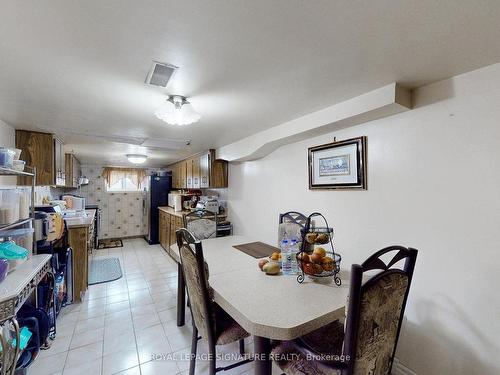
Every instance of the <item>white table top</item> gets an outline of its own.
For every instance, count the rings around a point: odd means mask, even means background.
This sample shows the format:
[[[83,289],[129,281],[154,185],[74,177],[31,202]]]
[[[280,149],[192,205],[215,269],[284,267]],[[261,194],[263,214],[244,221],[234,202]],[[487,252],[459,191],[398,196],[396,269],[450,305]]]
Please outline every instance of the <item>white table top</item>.
[[[34,255],[19,266],[15,270],[8,274],[6,278],[0,283],[0,303],[13,298],[20,294],[24,288],[43,267],[51,259],[51,255],[47,254],[41,254],[39,255]]]
[[[204,257],[208,264],[210,272],[209,282],[214,291],[214,300],[251,334],[273,339],[288,340],[301,336],[336,320],[344,317],[346,300],[349,290],[350,274],[341,270],[342,287],[333,284],[323,284],[311,281],[307,276],[302,284],[297,283],[296,276],[270,276],[259,270],[258,260],[234,248],[232,246],[257,241],[253,238],[241,236],[227,236],[202,241]],[[174,244],[171,248],[171,255],[178,259],[178,247]]]

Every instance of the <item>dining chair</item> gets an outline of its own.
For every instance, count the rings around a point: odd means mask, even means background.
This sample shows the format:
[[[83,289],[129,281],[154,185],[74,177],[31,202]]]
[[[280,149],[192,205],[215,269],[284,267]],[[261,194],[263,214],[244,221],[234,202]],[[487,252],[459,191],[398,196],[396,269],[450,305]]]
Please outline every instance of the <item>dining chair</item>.
[[[304,227],[307,219],[307,217],[301,213],[294,211],[290,211],[279,215],[278,241],[278,246],[285,235],[290,236],[295,236],[300,239],[301,235],[301,231]]]
[[[176,236],[185,283],[189,300],[193,324],[193,330],[189,374],[193,375],[195,370],[197,346],[198,340],[202,338],[206,339],[208,344],[209,374],[213,375],[217,372],[229,370],[252,361],[251,359],[246,359],[224,367],[216,367],[216,346],[228,344],[239,341],[240,356],[245,353],[244,338],[251,336],[219,306],[213,300],[213,292],[209,284],[209,270],[203,256],[202,243],[187,230],[183,228],[176,231]]]
[[[378,251],[360,265],[354,264],[351,269],[351,282],[345,327],[339,320],[295,340],[282,342],[276,345],[272,353],[276,363],[286,375],[331,375],[335,374],[348,375],[390,375],[407,299],[417,257],[418,250],[399,246],[391,246]],[[366,275],[367,270],[372,275]]]
[[[197,239],[201,240],[211,238],[215,238],[217,233],[217,214],[204,210],[196,210],[184,216],[184,227]]]

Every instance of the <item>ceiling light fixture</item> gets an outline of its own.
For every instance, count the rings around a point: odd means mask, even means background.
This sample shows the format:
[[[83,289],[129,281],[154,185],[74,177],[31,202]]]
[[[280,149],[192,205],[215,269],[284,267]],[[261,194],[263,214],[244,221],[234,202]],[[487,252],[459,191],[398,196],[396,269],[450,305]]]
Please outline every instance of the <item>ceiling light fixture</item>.
[[[141,164],[145,162],[147,158],[147,156],[146,155],[138,154],[127,154],[126,156],[129,162],[133,163],[134,164]]]
[[[173,125],[188,125],[196,122],[201,119],[201,115],[195,111],[191,104],[188,102],[186,97],[178,95],[170,95],[166,101],[160,108],[155,111],[155,114],[158,119],[162,120],[167,123]]]

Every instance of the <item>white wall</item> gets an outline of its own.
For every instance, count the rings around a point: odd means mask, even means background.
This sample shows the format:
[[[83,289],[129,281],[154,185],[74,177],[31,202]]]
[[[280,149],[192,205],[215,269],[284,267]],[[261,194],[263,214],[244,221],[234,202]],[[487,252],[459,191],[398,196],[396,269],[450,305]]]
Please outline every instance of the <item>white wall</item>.
[[[319,211],[325,214],[335,229],[337,250],[342,254],[344,267],[361,262],[375,251],[387,245],[398,244],[415,247],[420,250],[406,314],[406,320],[397,355],[405,365],[420,375],[467,374],[487,374],[500,373],[500,294],[498,290],[500,274],[500,193],[500,64],[488,67],[421,88],[415,94],[415,108],[411,111],[280,148],[261,160],[230,165],[228,203],[236,233],[249,235],[271,243],[276,243],[278,213],[293,209],[307,213]],[[307,147],[332,141],[335,135],[338,140],[368,135],[368,191],[308,191]]]
[[[0,119],[0,146],[9,147],[14,148],[15,144],[15,130]],[[15,177],[10,177],[0,176],[0,186],[11,186],[16,184],[16,180]]]

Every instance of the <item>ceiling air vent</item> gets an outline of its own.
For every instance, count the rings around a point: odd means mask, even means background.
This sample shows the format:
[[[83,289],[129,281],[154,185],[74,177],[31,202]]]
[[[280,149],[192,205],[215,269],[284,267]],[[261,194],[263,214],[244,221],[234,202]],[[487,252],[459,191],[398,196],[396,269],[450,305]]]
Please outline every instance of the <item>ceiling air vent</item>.
[[[145,83],[153,85],[162,87],[166,87],[175,70],[179,68],[175,66],[170,64],[157,62],[154,61],[150,70],[146,78]]]

